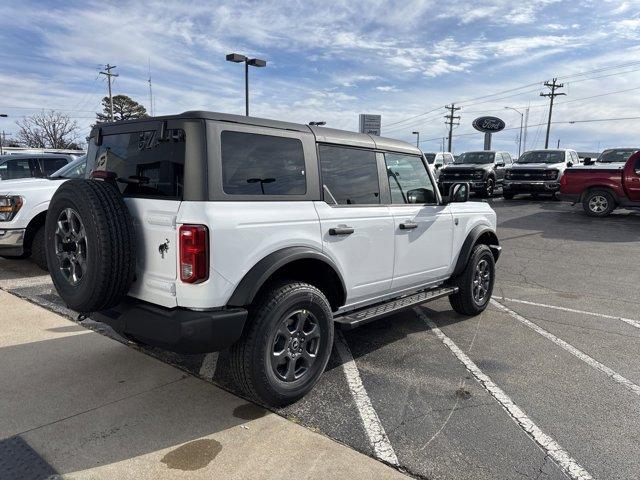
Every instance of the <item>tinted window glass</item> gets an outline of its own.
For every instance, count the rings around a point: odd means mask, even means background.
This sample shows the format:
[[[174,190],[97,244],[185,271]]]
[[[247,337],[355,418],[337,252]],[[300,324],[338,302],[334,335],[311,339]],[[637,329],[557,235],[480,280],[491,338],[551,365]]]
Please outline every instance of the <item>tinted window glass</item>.
[[[64,166],[68,163],[66,158],[44,158],[39,160],[41,164],[43,172],[47,177]]]
[[[455,163],[460,164],[489,164],[494,162],[495,152],[477,151],[479,152],[467,152],[462,154],[456,158]]]
[[[0,179],[6,180],[15,179],[29,178],[36,175],[38,172],[32,167],[36,166],[27,158],[18,158],[14,159],[11,159],[0,165]]]
[[[319,145],[319,151],[322,179],[323,184],[327,187],[338,204],[380,204],[379,182],[376,158],[375,152],[359,149]]]
[[[416,203],[420,204],[436,202],[435,190],[433,185],[423,163],[419,157],[412,155],[385,153],[385,158],[391,194],[392,204],[399,204]]]
[[[137,197],[162,197],[180,199],[183,194],[183,184],[185,153],[185,134],[183,130],[173,129],[166,129],[163,138],[159,137],[160,132],[154,130],[111,135],[105,135],[101,146],[97,150],[94,169],[113,172],[117,175],[117,185],[124,196]]]
[[[434,153],[425,153],[424,155],[426,159],[429,164],[433,164],[435,162],[441,164],[442,162],[440,158]]]
[[[226,194],[241,195],[304,195],[306,191],[305,163],[302,143],[299,139],[229,131],[223,131],[221,136],[223,189]]]

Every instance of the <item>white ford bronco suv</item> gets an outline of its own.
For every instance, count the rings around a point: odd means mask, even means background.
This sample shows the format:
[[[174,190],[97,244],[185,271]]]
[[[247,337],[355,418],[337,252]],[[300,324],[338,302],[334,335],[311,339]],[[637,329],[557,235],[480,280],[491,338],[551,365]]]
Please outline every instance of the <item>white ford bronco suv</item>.
[[[134,341],[184,353],[212,352],[229,348],[234,379],[246,394],[266,404],[283,405],[299,399],[311,389],[328,364],[336,326],[352,328],[406,307],[447,296],[455,311],[470,316],[484,311],[492,294],[496,261],[499,255],[495,213],[486,202],[468,202],[468,183],[452,185],[450,198],[442,199],[422,152],[408,143],[369,135],[258,118],[199,111],[176,115],[97,125],[88,139],[87,179],[69,180],[60,186],[50,204],[46,222],[47,261],[56,289],[69,307],[104,322]]]

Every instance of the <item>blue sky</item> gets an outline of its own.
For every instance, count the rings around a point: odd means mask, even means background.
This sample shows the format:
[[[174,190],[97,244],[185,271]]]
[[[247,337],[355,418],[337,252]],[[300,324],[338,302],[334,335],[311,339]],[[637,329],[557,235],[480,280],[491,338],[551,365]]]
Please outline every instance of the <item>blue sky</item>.
[[[118,66],[114,92],[128,94],[148,107],[148,67],[151,62],[156,114],[169,114],[194,109],[244,113],[243,67],[225,61],[225,53],[238,52],[268,60],[267,69],[251,69],[251,111],[257,116],[300,122],[324,120],[334,128],[357,130],[359,112],[382,114],[384,135],[413,141],[412,130],[420,130],[423,150],[438,150],[445,131],[442,106],[455,101],[462,106],[461,123],[454,133],[454,152],[482,148],[482,135],[472,133],[471,120],[484,113],[501,116],[510,128],[519,127],[520,115],[503,107],[530,108],[530,125],[546,122],[546,100],[538,96],[543,82],[557,75],[565,84],[566,97],[558,97],[554,121],[640,116],[640,1],[487,0],[483,2],[451,1],[323,1],[107,2],[37,2],[8,0],[0,6],[3,22],[0,58],[0,111],[11,116],[0,120],[0,128],[14,133],[16,119],[42,108],[60,110],[75,118],[86,136],[106,89],[105,79],[96,72],[107,62]],[[615,122],[559,124],[552,127],[551,142],[580,150],[640,144],[640,119]],[[517,128],[494,135],[494,147],[517,153]],[[527,146],[542,148],[545,127],[531,126]],[[505,94],[471,100],[508,90]]]

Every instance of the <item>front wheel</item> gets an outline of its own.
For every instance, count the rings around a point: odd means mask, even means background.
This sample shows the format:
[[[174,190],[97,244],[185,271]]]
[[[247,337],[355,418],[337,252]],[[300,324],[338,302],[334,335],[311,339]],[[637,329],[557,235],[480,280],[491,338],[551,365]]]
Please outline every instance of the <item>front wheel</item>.
[[[246,394],[264,404],[275,406],[287,405],[301,398],[312,389],[325,369],[331,353],[334,334],[331,308],[324,294],[314,286],[301,282],[291,281],[277,284],[265,293],[251,311],[248,326],[243,336],[231,349],[231,368],[235,382]]]
[[[450,303],[453,309],[458,313],[466,315],[476,315],[484,311],[492,295],[495,278],[495,261],[492,253],[489,247],[483,243],[475,246],[464,270],[455,280],[454,285],[458,287],[458,292],[449,296]]]
[[[486,198],[490,198],[493,197],[495,189],[495,180],[492,178],[488,178],[485,185],[485,189],[482,196]]]

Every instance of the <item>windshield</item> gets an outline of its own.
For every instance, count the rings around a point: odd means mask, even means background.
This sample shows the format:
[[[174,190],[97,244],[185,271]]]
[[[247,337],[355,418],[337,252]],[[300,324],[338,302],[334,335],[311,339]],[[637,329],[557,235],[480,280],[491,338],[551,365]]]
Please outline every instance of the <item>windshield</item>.
[[[640,150],[640,148],[630,148],[626,149],[612,149],[603,151],[597,159],[597,162],[607,163],[620,162],[626,162],[631,155],[636,151]]]
[[[435,160],[436,154],[434,153],[425,153],[424,156],[429,164],[433,164]]]
[[[541,151],[529,151],[522,154],[516,163],[520,164],[525,163],[545,163],[549,164],[560,163],[564,162],[565,158],[565,151],[555,151],[543,150]]]
[[[494,162],[495,152],[483,152],[467,152],[462,154],[456,158],[454,163],[459,164],[489,164]]]
[[[86,162],[87,158],[85,154],[84,156],[80,157],[51,174],[49,178],[68,178],[66,179],[80,178],[84,177],[86,166]]]

